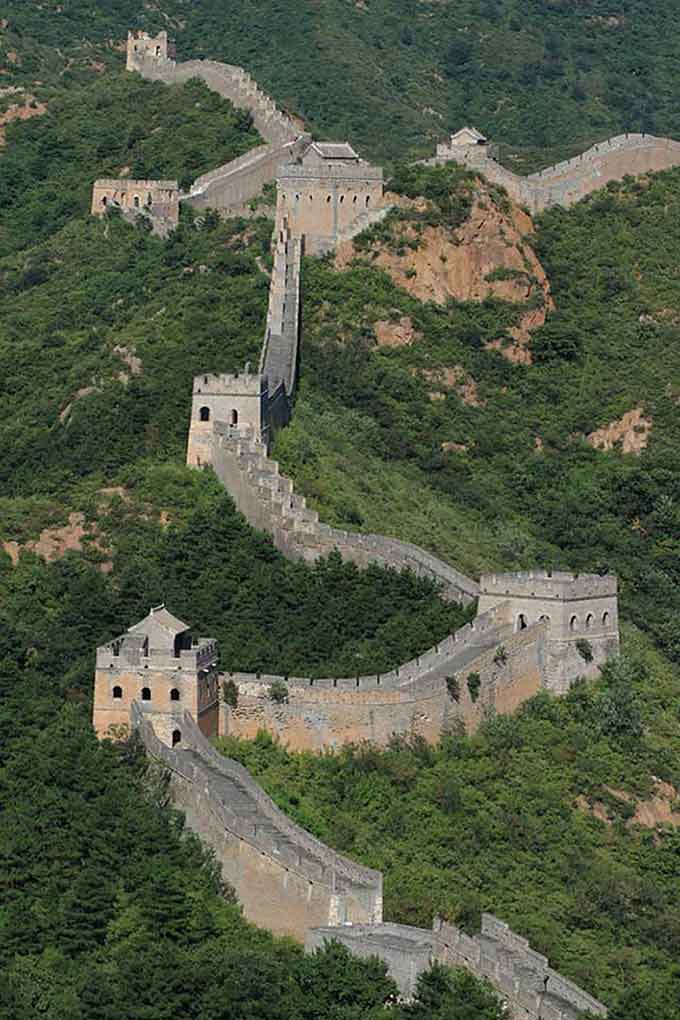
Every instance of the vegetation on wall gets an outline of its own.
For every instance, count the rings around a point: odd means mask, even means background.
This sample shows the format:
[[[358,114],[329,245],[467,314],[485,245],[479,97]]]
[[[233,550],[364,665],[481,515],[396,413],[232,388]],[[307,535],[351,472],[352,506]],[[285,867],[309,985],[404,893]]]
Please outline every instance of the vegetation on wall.
[[[680,912],[676,896],[680,831],[663,821],[677,801],[658,799],[661,780],[680,790],[680,744],[678,676],[637,632],[626,632],[627,656],[605,668],[599,683],[578,685],[562,700],[542,693],[523,706],[516,716],[490,719],[473,738],[454,730],[435,748],[419,740],[395,739],[385,751],[364,745],[324,753],[291,754],[262,733],[253,743],[226,738],[219,743],[224,752],[243,761],[287,813],[339,851],[385,872],[385,916],[394,921],[428,927],[436,913],[477,931],[482,910],[495,912],[548,956],[553,966],[609,1005],[613,1020],[674,1020],[680,998]],[[656,828],[638,807],[659,811]]]

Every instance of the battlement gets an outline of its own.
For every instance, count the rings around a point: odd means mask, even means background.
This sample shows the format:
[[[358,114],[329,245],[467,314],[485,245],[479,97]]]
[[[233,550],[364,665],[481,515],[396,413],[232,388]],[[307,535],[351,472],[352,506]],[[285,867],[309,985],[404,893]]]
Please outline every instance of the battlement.
[[[480,590],[482,594],[544,598],[551,598],[565,600],[617,596],[617,578],[612,575],[576,574],[567,572],[529,571],[499,574],[483,574],[480,579]]]
[[[344,162],[316,163],[308,166],[298,162],[281,164],[278,171],[278,178],[282,186],[290,185],[297,180],[308,182],[318,180],[370,182],[383,184],[384,172],[382,167],[375,167],[364,161],[358,163]]]
[[[139,732],[148,754],[169,769],[174,804],[185,812],[187,823],[214,850],[224,878],[234,887],[248,919],[277,933],[291,935],[303,941],[308,926],[320,923],[334,926],[354,922],[379,923],[382,919],[382,875],[335,852],[300,827],[279,810],[242,765],[215,752],[188,712],[172,717],[155,717],[136,703],[131,708],[131,724]]]
[[[259,394],[265,390],[266,386],[260,374],[251,372],[248,364],[243,372],[231,374],[227,373],[215,375],[211,374],[196,376],[193,381],[193,394],[207,396],[230,396]]]

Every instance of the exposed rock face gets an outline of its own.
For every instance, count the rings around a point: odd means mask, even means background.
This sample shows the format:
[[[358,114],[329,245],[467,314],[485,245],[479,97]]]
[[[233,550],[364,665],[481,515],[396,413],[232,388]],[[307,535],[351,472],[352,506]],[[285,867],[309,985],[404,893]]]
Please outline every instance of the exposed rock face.
[[[635,805],[635,812],[626,822],[627,826],[636,825],[648,828],[654,828],[658,825],[680,826],[680,812],[677,808],[680,793],[672,784],[654,778],[654,791],[650,797],[644,800],[637,801],[625,791],[609,787],[605,788],[610,795],[622,803]],[[576,806],[581,810],[592,815],[608,825],[613,823],[613,814],[603,801],[595,799],[590,801],[582,795],[576,798]]]
[[[98,548],[96,527],[86,524],[85,515],[80,512],[74,512],[69,515],[68,524],[61,527],[49,528],[42,531],[38,539],[29,541],[22,545],[15,541],[7,541],[2,543],[3,549],[10,557],[14,566],[18,563],[21,551],[25,550],[33,552],[48,561],[54,561],[60,559],[69,551],[82,551],[84,540],[91,539]],[[107,561],[100,565],[100,569],[107,573],[111,571],[113,565]]]
[[[445,399],[446,391],[453,390],[457,393],[463,403],[473,407],[485,407],[485,402],[478,396],[477,383],[465,370],[462,365],[455,365],[451,367],[429,370],[421,370],[419,374],[423,376],[428,382],[436,383],[439,388],[430,393],[430,399],[435,400]]]
[[[546,274],[534,251],[525,239],[534,229],[531,217],[511,201],[499,201],[486,184],[479,182],[475,188],[473,204],[468,220],[455,230],[442,226],[426,226],[419,235],[416,224],[406,221],[395,226],[395,244],[388,246],[377,242],[368,253],[356,250],[352,241],[342,242],[337,248],[335,264],[341,270],[357,258],[364,258],[389,273],[395,283],[420,300],[444,304],[451,298],[461,301],[482,301],[491,296],[516,304],[532,303],[516,327],[510,331],[515,343],[504,346],[499,340],[489,344],[513,361],[530,362],[530,354],[526,347],[531,331],[544,323],[547,313],[554,307]],[[394,206],[423,213],[429,205],[425,199],[412,200],[387,193],[384,201]]]
[[[630,453],[638,455],[645,449],[649,441],[652,427],[652,420],[643,414],[642,408],[637,408],[628,412],[618,419],[589,434],[586,438],[587,442],[596,449],[609,450],[619,447],[623,453]]]
[[[421,338],[422,334],[415,329],[410,317],[404,316],[396,322],[381,320],[374,323],[374,328],[378,345],[394,347],[411,345],[415,341]]]
[[[15,120],[26,120],[36,116],[40,116],[46,112],[47,106],[36,101],[33,96],[27,95],[25,98],[25,102],[21,104],[17,103],[12,104],[4,113],[0,113],[0,146],[5,145],[5,126]]]

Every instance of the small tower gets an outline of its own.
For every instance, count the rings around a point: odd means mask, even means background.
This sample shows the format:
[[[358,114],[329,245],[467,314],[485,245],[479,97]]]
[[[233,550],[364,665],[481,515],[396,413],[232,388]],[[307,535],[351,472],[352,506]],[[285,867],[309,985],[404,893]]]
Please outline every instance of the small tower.
[[[617,580],[615,576],[534,571],[530,572],[481,575],[478,613],[502,606],[512,621],[514,632],[527,630],[538,624],[546,625],[545,660],[543,670],[544,687],[558,694],[565,693],[578,677],[596,674],[599,665],[619,651]]]
[[[211,449],[212,437],[216,431],[231,437],[238,437],[240,432],[267,445],[267,416],[268,394],[267,380],[259,373],[251,373],[247,364],[244,372],[235,374],[203,375],[195,377],[193,385],[192,411],[186,463],[190,466],[202,466],[211,463]]]
[[[128,727],[131,704],[136,701],[144,711],[154,715],[154,726],[160,737],[170,744],[181,741],[181,716],[186,709],[191,713],[206,736],[217,735],[219,703],[216,642],[209,638],[193,639],[188,626],[169,612],[163,605],[152,609],[146,618],[129,628],[126,633],[97,649],[93,718],[93,725],[99,737],[116,736]]]
[[[151,36],[141,30],[136,32],[128,32],[127,45],[127,56],[126,69],[132,72],[148,61],[164,61],[175,54],[171,53],[166,30],[162,31],[156,36]]]

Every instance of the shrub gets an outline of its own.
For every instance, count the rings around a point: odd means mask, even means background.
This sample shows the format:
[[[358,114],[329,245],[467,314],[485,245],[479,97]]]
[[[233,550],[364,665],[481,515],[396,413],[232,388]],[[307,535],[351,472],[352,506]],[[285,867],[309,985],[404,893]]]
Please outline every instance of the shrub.
[[[468,675],[467,681],[467,685],[472,702],[475,704],[478,698],[481,685],[481,678],[478,672],[473,672]]]

